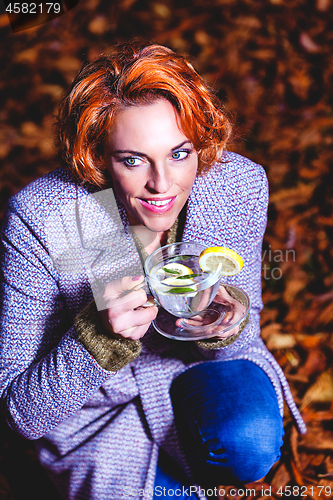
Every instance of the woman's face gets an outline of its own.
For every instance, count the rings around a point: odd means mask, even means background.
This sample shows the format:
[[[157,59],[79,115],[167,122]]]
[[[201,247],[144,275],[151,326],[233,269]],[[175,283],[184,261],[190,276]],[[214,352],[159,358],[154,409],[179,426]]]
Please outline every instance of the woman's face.
[[[126,108],[119,113],[110,131],[105,150],[105,164],[112,177],[115,191],[125,207],[131,225],[143,225],[155,232],[162,232],[167,230],[172,226],[185,203],[189,195],[196,176],[198,164],[198,156],[190,141],[179,128],[177,113],[174,108],[167,100],[160,99],[149,105],[131,106]]]

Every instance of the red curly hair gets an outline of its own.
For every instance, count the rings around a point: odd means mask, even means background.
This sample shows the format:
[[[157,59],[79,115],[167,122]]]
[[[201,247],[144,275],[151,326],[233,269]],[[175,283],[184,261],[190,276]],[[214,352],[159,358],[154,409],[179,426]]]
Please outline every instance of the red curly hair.
[[[231,125],[223,110],[220,102],[187,60],[167,47],[155,44],[147,45],[135,42],[118,45],[108,53],[84,65],[74,80],[68,94],[61,100],[57,121],[58,136],[57,145],[65,163],[74,170],[80,180],[94,184],[102,188],[106,186],[107,179],[103,162],[103,152],[106,139],[118,112],[128,106],[149,104],[160,98],[165,98],[173,105],[179,114],[182,131],[191,141],[199,156],[199,174],[205,172],[218,160],[231,132]]]

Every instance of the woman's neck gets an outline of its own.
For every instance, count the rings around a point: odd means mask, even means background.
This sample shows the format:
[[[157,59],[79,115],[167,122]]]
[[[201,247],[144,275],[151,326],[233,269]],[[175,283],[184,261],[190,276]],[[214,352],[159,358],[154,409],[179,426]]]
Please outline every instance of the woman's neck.
[[[150,230],[144,226],[132,226],[132,230],[141,243],[145,250],[149,255],[154,252],[158,248],[166,244],[167,240],[167,236],[168,232],[167,231],[161,232],[154,232]]]

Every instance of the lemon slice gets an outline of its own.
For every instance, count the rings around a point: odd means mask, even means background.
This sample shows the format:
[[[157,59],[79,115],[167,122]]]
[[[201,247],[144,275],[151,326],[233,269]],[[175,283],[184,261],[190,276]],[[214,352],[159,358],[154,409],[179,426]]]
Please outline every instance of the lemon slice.
[[[159,269],[156,274],[157,276],[161,276],[163,274],[170,277],[175,277],[188,275],[194,273],[191,269],[184,265],[176,262],[172,262],[172,263],[167,264]]]
[[[196,292],[197,288],[192,278],[187,277],[193,274],[193,271],[188,267],[182,264],[175,262],[171,263],[167,264],[159,269],[156,274],[160,279],[164,277],[165,278],[160,281],[160,285],[158,287],[158,293],[165,294],[178,294],[192,292]],[[178,279],[183,277],[184,275],[184,279]],[[174,288],[168,288],[170,287],[176,287]],[[162,286],[167,285],[169,286]]]
[[[222,264],[221,275],[226,276],[233,276],[239,273],[243,266],[243,261],[240,255],[239,255],[234,251],[230,249],[223,247],[209,247],[201,252],[199,259],[199,265],[203,271],[212,273],[216,271],[220,263]]]

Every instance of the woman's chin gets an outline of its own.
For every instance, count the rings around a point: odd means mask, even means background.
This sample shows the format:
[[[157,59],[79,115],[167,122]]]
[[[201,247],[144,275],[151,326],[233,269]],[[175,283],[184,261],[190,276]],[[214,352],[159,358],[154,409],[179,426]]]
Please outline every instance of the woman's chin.
[[[136,223],[132,224],[130,218],[129,221],[132,225],[142,225],[151,231],[158,233],[162,233],[169,230],[175,222],[177,218],[178,214],[160,216],[148,217],[146,216],[138,218]]]
[[[178,217],[173,217],[175,218],[168,218],[167,220],[159,221],[147,221],[146,227],[152,231],[159,233],[161,233],[167,231],[172,227],[175,222],[177,218]]]

